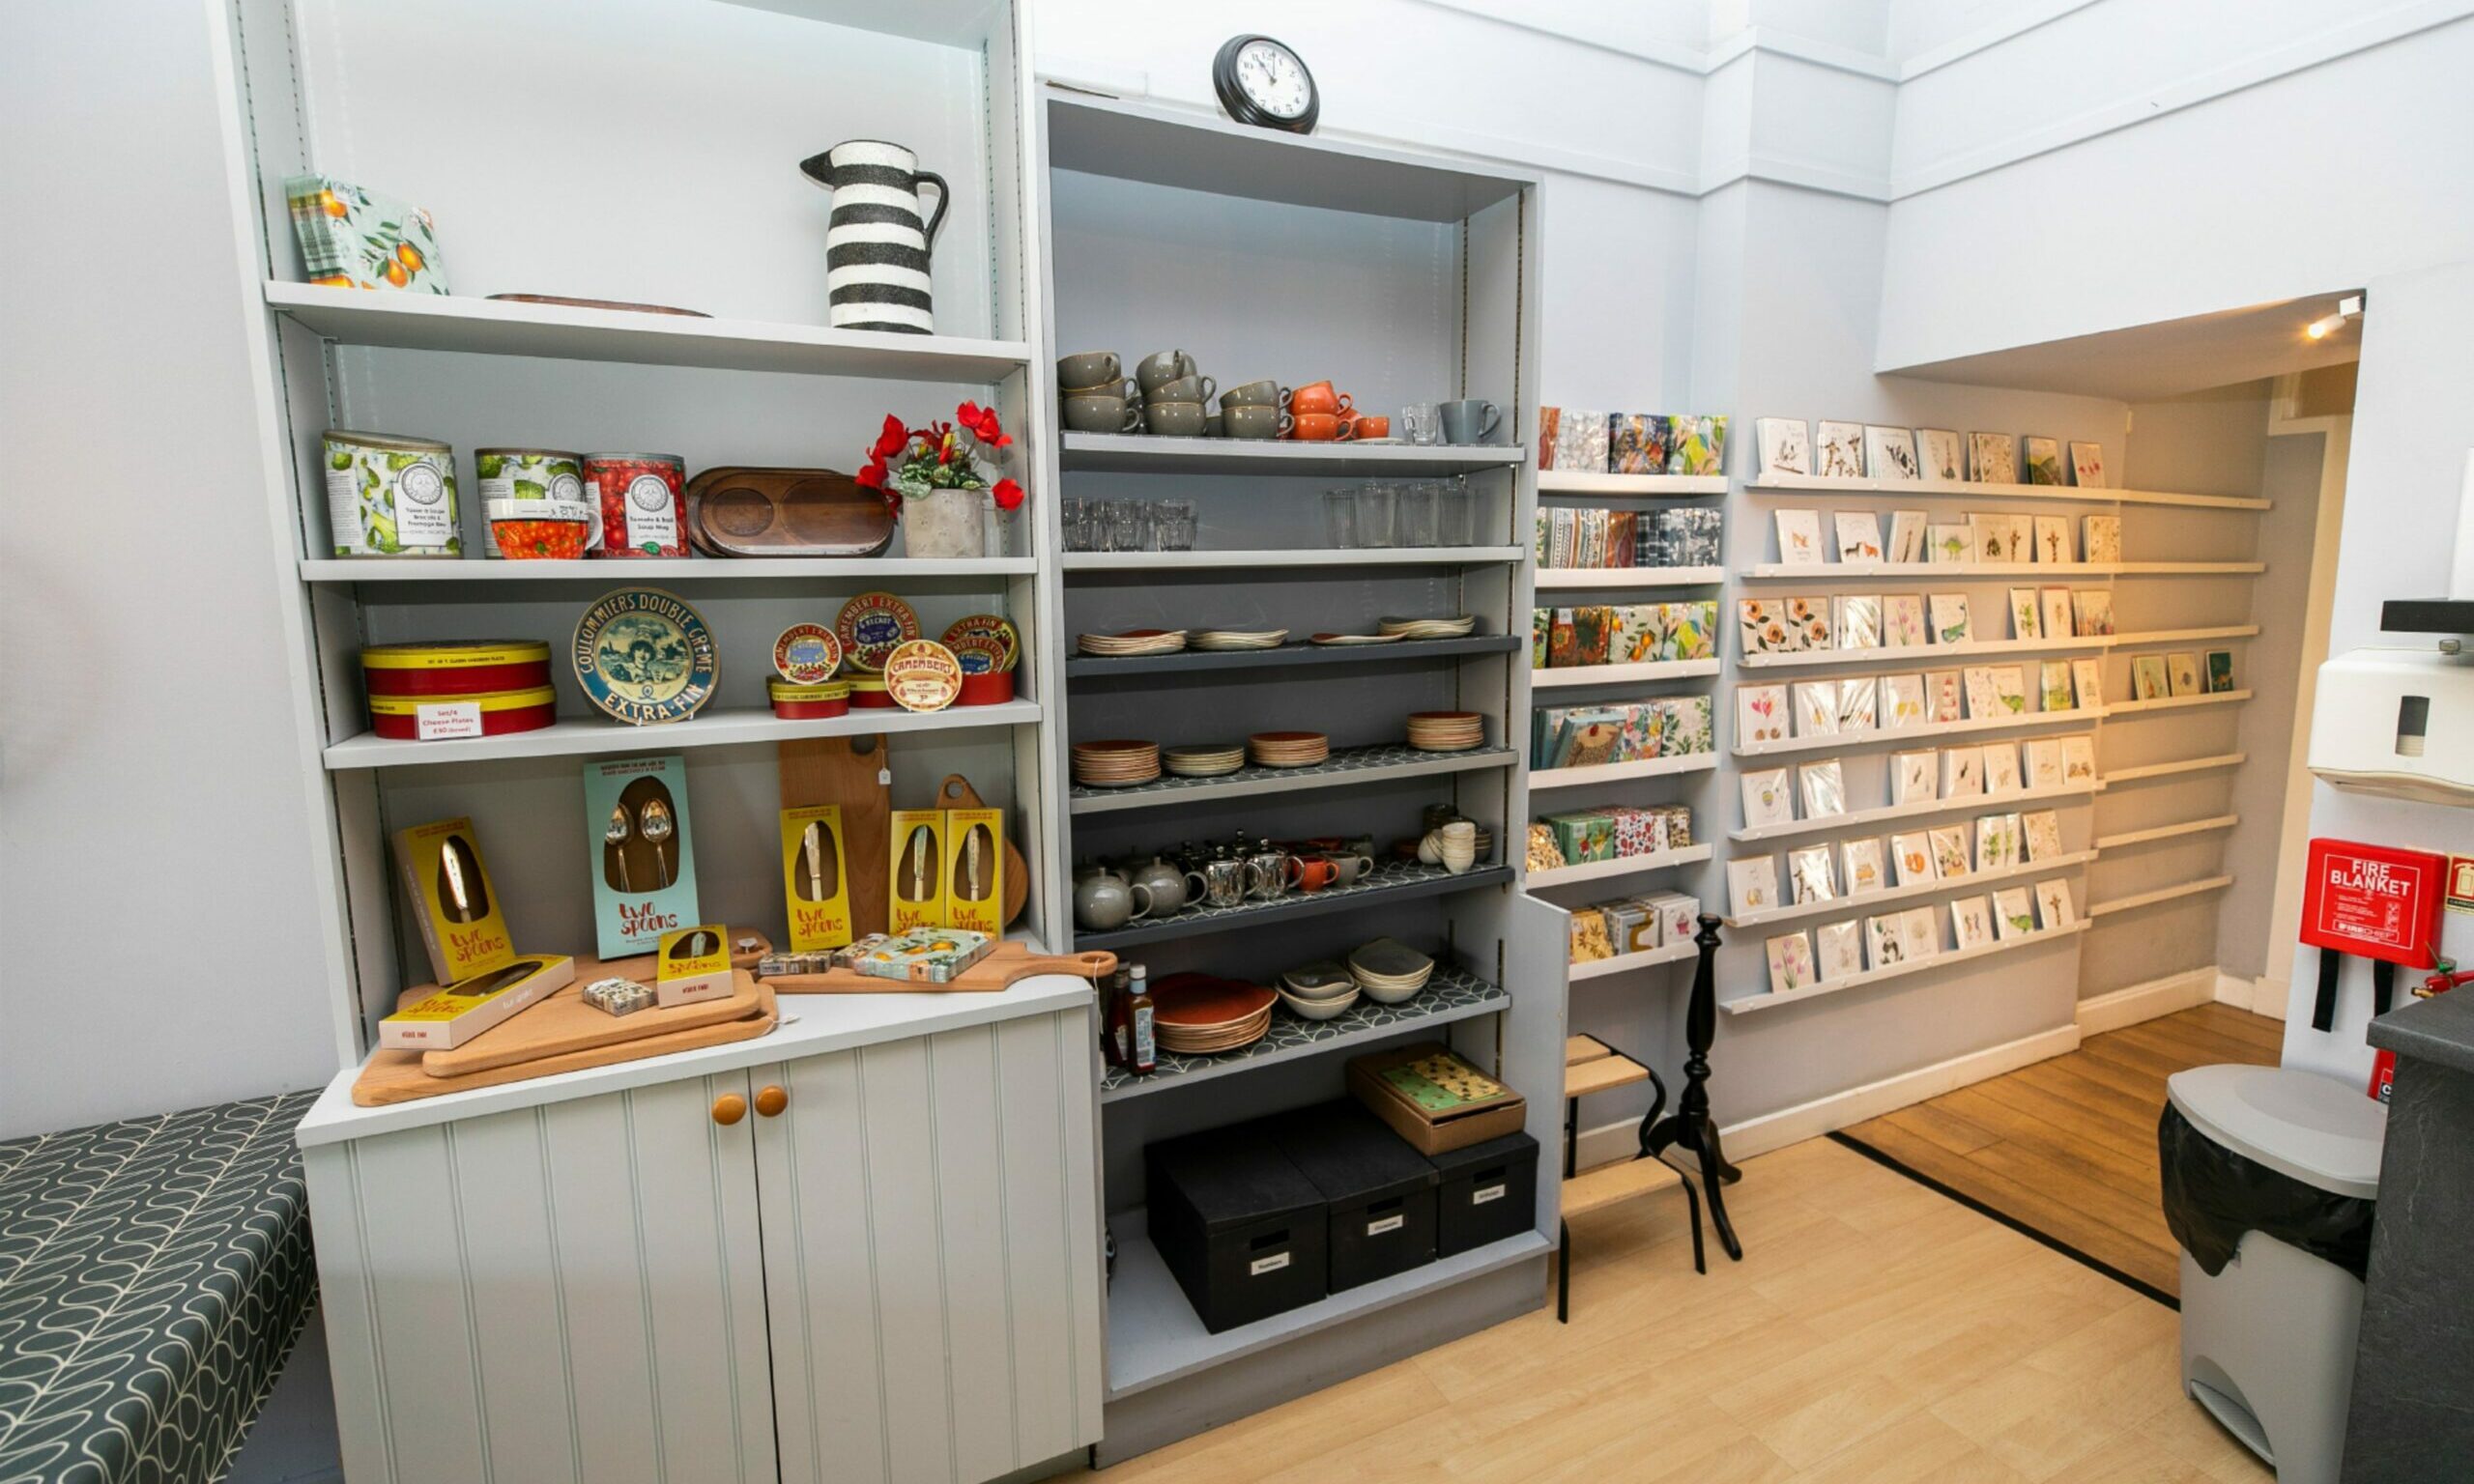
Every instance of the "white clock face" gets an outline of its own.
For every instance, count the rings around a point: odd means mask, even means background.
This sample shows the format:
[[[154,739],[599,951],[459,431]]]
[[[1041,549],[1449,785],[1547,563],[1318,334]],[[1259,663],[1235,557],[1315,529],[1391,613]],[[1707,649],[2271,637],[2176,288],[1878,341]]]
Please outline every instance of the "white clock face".
[[[1310,100],[1310,86],[1305,68],[1289,50],[1274,42],[1259,39],[1241,48],[1234,67],[1239,86],[1255,105],[1276,118],[1296,119],[1304,115]]]

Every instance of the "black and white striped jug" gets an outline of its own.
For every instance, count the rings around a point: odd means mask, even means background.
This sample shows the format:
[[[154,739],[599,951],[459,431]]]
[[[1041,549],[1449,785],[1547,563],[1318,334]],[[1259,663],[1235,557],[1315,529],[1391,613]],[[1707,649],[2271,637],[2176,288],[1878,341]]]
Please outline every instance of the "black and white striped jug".
[[[831,328],[926,334],[934,332],[929,251],[950,203],[946,183],[936,174],[918,169],[916,155],[903,147],[880,140],[848,140],[801,162],[802,172],[834,191],[826,238]],[[923,222],[919,186],[934,185],[939,197],[934,215]]]

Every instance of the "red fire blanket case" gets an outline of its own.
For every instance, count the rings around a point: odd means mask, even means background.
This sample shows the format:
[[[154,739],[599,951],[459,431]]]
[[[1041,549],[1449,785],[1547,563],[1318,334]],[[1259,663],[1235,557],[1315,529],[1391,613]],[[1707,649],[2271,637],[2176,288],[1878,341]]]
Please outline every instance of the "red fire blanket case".
[[[2391,1008],[2396,965],[2427,969],[2434,963],[2444,894],[2446,858],[2435,853],[2318,838],[2310,842],[2300,941],[2321,949],[2313,1019],[2314,1030],[2331,1029],[2340,971],[2345,955],[2359,955],[2373,960],[2375,1015]]]

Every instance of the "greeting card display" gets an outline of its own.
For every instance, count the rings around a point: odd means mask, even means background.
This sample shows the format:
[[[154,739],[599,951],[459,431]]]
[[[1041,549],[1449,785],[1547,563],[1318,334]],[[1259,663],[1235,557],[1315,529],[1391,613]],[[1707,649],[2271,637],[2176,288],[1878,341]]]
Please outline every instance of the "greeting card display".
[[[1852,977],[1863,970],[1861,928],[1856,920],[1850,919],[1821,926],[1815,929],[1815,970],[1821,982],[1832,982]]]
[[[2091,442],[2071,442],[2069,447],[2075,485],[2086,488],[2104,488],[2106,483],[2101,443]]]
[[[1827,844],[1817,844],[1790,850],[1788,854],[1789,880],[1795,903],[1800,904],[1835,899],[1836,893],[1831,871],[1830,852]]]
[[[1765,854],[1757,857],[1733,859],[1728,863],[1727,871],[1731,916],[1744,918],[1769,911],[1779,905],[1775,858]]]
[[[1928,642],[1924,601],[1919,593],[1887,594],[1883,601],[1884,646],[1898,648],[1924,646]]]
[[[1741,685],[1738,689],[1739,714],[1739,742],[1745,744],[1761,744],[1782,741],[1788,738],[1788,688],[1784,685]]]
[[[2036,922],[2032,889],[2024,885],[1996,891],[1992,898],[1996,935],[2000,940],[2006,941],[2033,933]]]
[[[1775,512],[1774,519],[1778,536],[1779,561],[1794,565],[1820,564],[1826,559],[1822,544],[1819,511],[1807,509],[1782,509]]]
[[[1806,475],[1811,472],[1808,425],[1802,418],[1761,417],[1755,420],[1761,474],[1765,477],[1779,474]]]
[[[1956,899],[1949,903],[1955,947],[1961,950],[1981,946],[1992,941],[1992,909],[1989,898],[1981,896]]]
[[[1957,671],[1926,671],[1924,679],[1929,708],[1929,720],[1934,723],[1953,723],[1961,720],[1963,696],[1961,673]]]
[[[2013,742],[1999,742],[1985,747],[1985,790],[1988,795],[1996,796],[2020,792],[2024,788],[2017,744]]]
[[[2059,442],[2048,437],[2028,436],[2024,441],[2028,485],[2060,486],[2068,483]]]
[[[1926,560],[1925,546],[1928,524],[1928,513],[1918,510],[1892,511],[1886,550],[1887,559],[1894,563],[1911,564]]]
[[[2132,699],[2141,701],[2161,699],[2169,694],[2170,680],[2165,658],[2160,655],[2138,655],[2132,659]]]
[[[1865,453],[1868,466],[1875,479],[1890,481],[1911,482],[1921,478],[1916,442],[1911,431],[1905,428],[1867,425],[1865,429]]]
[[[1831,601],[1835,647],[1845,650],[1860,650],[1880,647],[1882,639],[1882,598],[1870,595],[1835,596]]]
[[[2018,463],[2015,442],[2011,435],[1971,432],[1969,436],[1969,478],[1977,482],[2017,483]]]
[[[2092,564],[2119,563],[2122,559],[2121,517],[2117,515],[2089,515],[2083,518],[2083,545],[2086,562]]]
[[[1935,956],[1941,950],[1941,940],[1936,914],[1930,906],[1917,906],[1903,912],[1900,917],[1902,943],[1908,957],[1913,960]]]
[[[2075,919],[2075,909],[2067,881],[2061,879],[2038,883],[2035,889],[2038,915],[2042,928],[2047,930],[2068,927]]]
[[[1962,461],[1962,442],[1958,433],[1952,430],[1917,429],[1916,433],[1922,471],[1926,479],[1938,482],[1959,482],[1967,477]]]
[[[1806,737],[1833,734],[1838,730],[1838,687],[1835,681],[1796,682],[1794,689],[1795,729],[1798,737]]]
[[[1863,425],[1854,422],[1823,420],[1818,423],[1815,435],[1815,454],[1816,473],[1826,477],[1856,478],[1865,475]]]
[[[2071,595],[2076,637],[2108,637],[2115,633],[2111,592],[2103,589],[2075,589]]]
[[[1811,950],[1804,932],[1797,932],[1768,939],[1766,945],[1772,992],[1785,992],[1806,987],[1814,981]]]
[[[2022,835],[2026,857],[2031,863],[2054,859],[2062,853],[2060,827],[2057,811],[2045,810],[2023,814]]]
[[[2035,790],[2048,790],[2061,787],[2065,785],[2062,752],[2058,738],[2040,738],[2028,741],[2026,745],[2027,767],[2026,782],[2028,788]]]
[[[1935,861],[1929,835],[1920,832],[1894,834],[1891,838],[1891,854],[1896,885],[1902,887],[1928,883],[1937,879]]]
[[[1971,559],[1975,551],[1975,545],[1969,527],[1963,524],[1937,524],[1927,528],[1928,558],[1929,563],[1959,563]]]
[[[1927,833],[1933,863],[1934,873],[1939,879],[1949,880],[1968,875],[1971,870],[1968,829],[1964,826],[1938,827]]]
[[[1939,754],[1932,750],[1896,753],[1893,757],[1892,800],[1893,805],[1907,805],[1933,802],[1937,797],[1937,770]]]
[[[2040,627],[2044,638],[2062,639],[2075,637],[2070,591],[2067,587],[2050,586],[2040,589]]]
[[[1838,511],[1832,516],[1839,560],[1843,562],[1879,563],[1884,556],[1879,517],[1871,512],[1857,511]]]
[[[1799,771],[1805,817],[1813,819],[1841,814],[1846,812],[1845,789],[1840,759],[1831,758],[1820,762],[1804,764]]]
[[[2104,705],[2101,662],[2093,658],[2083,658],[2070,661],[2071,678],[2076,709],[2095,709]]]
[[[2209,693],[2230,693],[2237,689],[2234,678],[2232,653],[2229,650],[2218,649],[2205,651],[2206,688]]]
[[[1861,896],[1884,889],[1886,884],[1882,842],[1877,838],[1843,842],[1842,851],[1845,879],[1849,896]]]
[[[1746,828],[1757,828],[1791,822],[1793,817],[1793,796],[1790,788],[1788,769],[1745,771],[1740,777]]]
[[[2002,666],[1993,668],[1994,716],[2016,717],[2028,714],[2027,674],[2021,666]]]
[[[2093,781],[2095,777],[2094,740],[2091,734],[2083,733],[2061,738],[2065,785],[2072,785]]]
[[[2177,698],[2204,694],[2204,689],[2196,654],[2192,652],[2170,652],[2166,658],[2170,694]]]
[[[1925,700],[1923,676],[1914,674],[1882,676],[1878,710],[1879,724],[1884,728],[1898,728],[1921,725],[1925,720]]]
[[[1897,914],[1885,914],[1865,919],[1865,928],[1871,966],[1877,970],[1901,962],[1905,959],[1901,921]]]
[[[1984,748],[1979,747],[1955,747],[1942,753],[1942,770],[1941,795],[1943,799],[1977,796],[1983,793]]]
[[[2005,870],[2019,864],[2020,836],[2022,832],[2021,815],[2013,813],[1981,816],[1976,823],[1976,862],[1979,870],[1989,871]]]
[[[1968,717],[1980,720],[1993,717],[1998,714],[1992,666],[1966,667],[1962,671]]]
[[[2039,590],[2033,587],[2011,587],[2009,591],[2009,603],[2014,640],[2029,641],[2044,638],[2040,618],[2041,612]]]
[[[1839,683],[1839,729],[1842,733],[1867,731],[1876,728],[1878,716],[1878,680],[1873,677],[1847,678]]]
[[[2066,563],[2073,560],[2070,523],[2066,516],[2040,516],[2033,517],[2033,561],[2046,564]]]
[[[2048,712],[2072,710],[2072,684],[2070,665],[2066,661],[2049,660],[2040,663],[2041,708]]]
[[[1928,603],[1933,642],[1942,644],[1971,642],[1973,638],[1968,595],[1963,593],[1939,593],[1930,595]]]

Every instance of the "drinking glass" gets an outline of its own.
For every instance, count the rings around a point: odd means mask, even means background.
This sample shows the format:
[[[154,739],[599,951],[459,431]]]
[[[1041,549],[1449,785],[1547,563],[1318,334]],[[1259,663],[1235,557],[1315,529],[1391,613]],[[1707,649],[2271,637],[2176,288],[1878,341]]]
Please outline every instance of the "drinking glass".
[[[1144,507],[1141,501],[1127,499],[1116,499],[1106,502],[1108,532],[1105,550],[1119,552],[1143,551]]]
[[[1443,439],[1439,406],[1432,402],[1423,402],[1403,407],[1400,412],[1400,436],[1411,444],[1429,446],[1439,445]]]
[[[1366,548],[1390,548],[1395,544],[1395,536],[1398,488],[1395,483],[1376,481],[1362,486],[1357,493],[1357,524],[1358,545]]]
[[[1357,518],[1357,491],[1344,488],[1328,490],[1323,497],[1328,539],[1333,549],[1350,549],[1359,545]]]
[[[1437,533],[1438,544],[1448,547],[1467,546],[1475,543],[1475,497],[1465,476],[1456,476],[1441,486],[1439,493]]]
[[[1399,544],[1406,547],[1432,547],[1438,545],[1438,490],[1436,480],[1413,480],[1399,485],[1397,498]]]
[[[1197,518],[1194,504],[1189,500],[1165,500],[1155,505],[1157,549],[1169,552],[1190,551],[1194,549],[1197,528]]]
[[[1087,550],[1087,518],[1084,499],[1080,497],[1067,497],[1059,503],[1060,548],[1066,552],[1079,552]]]

